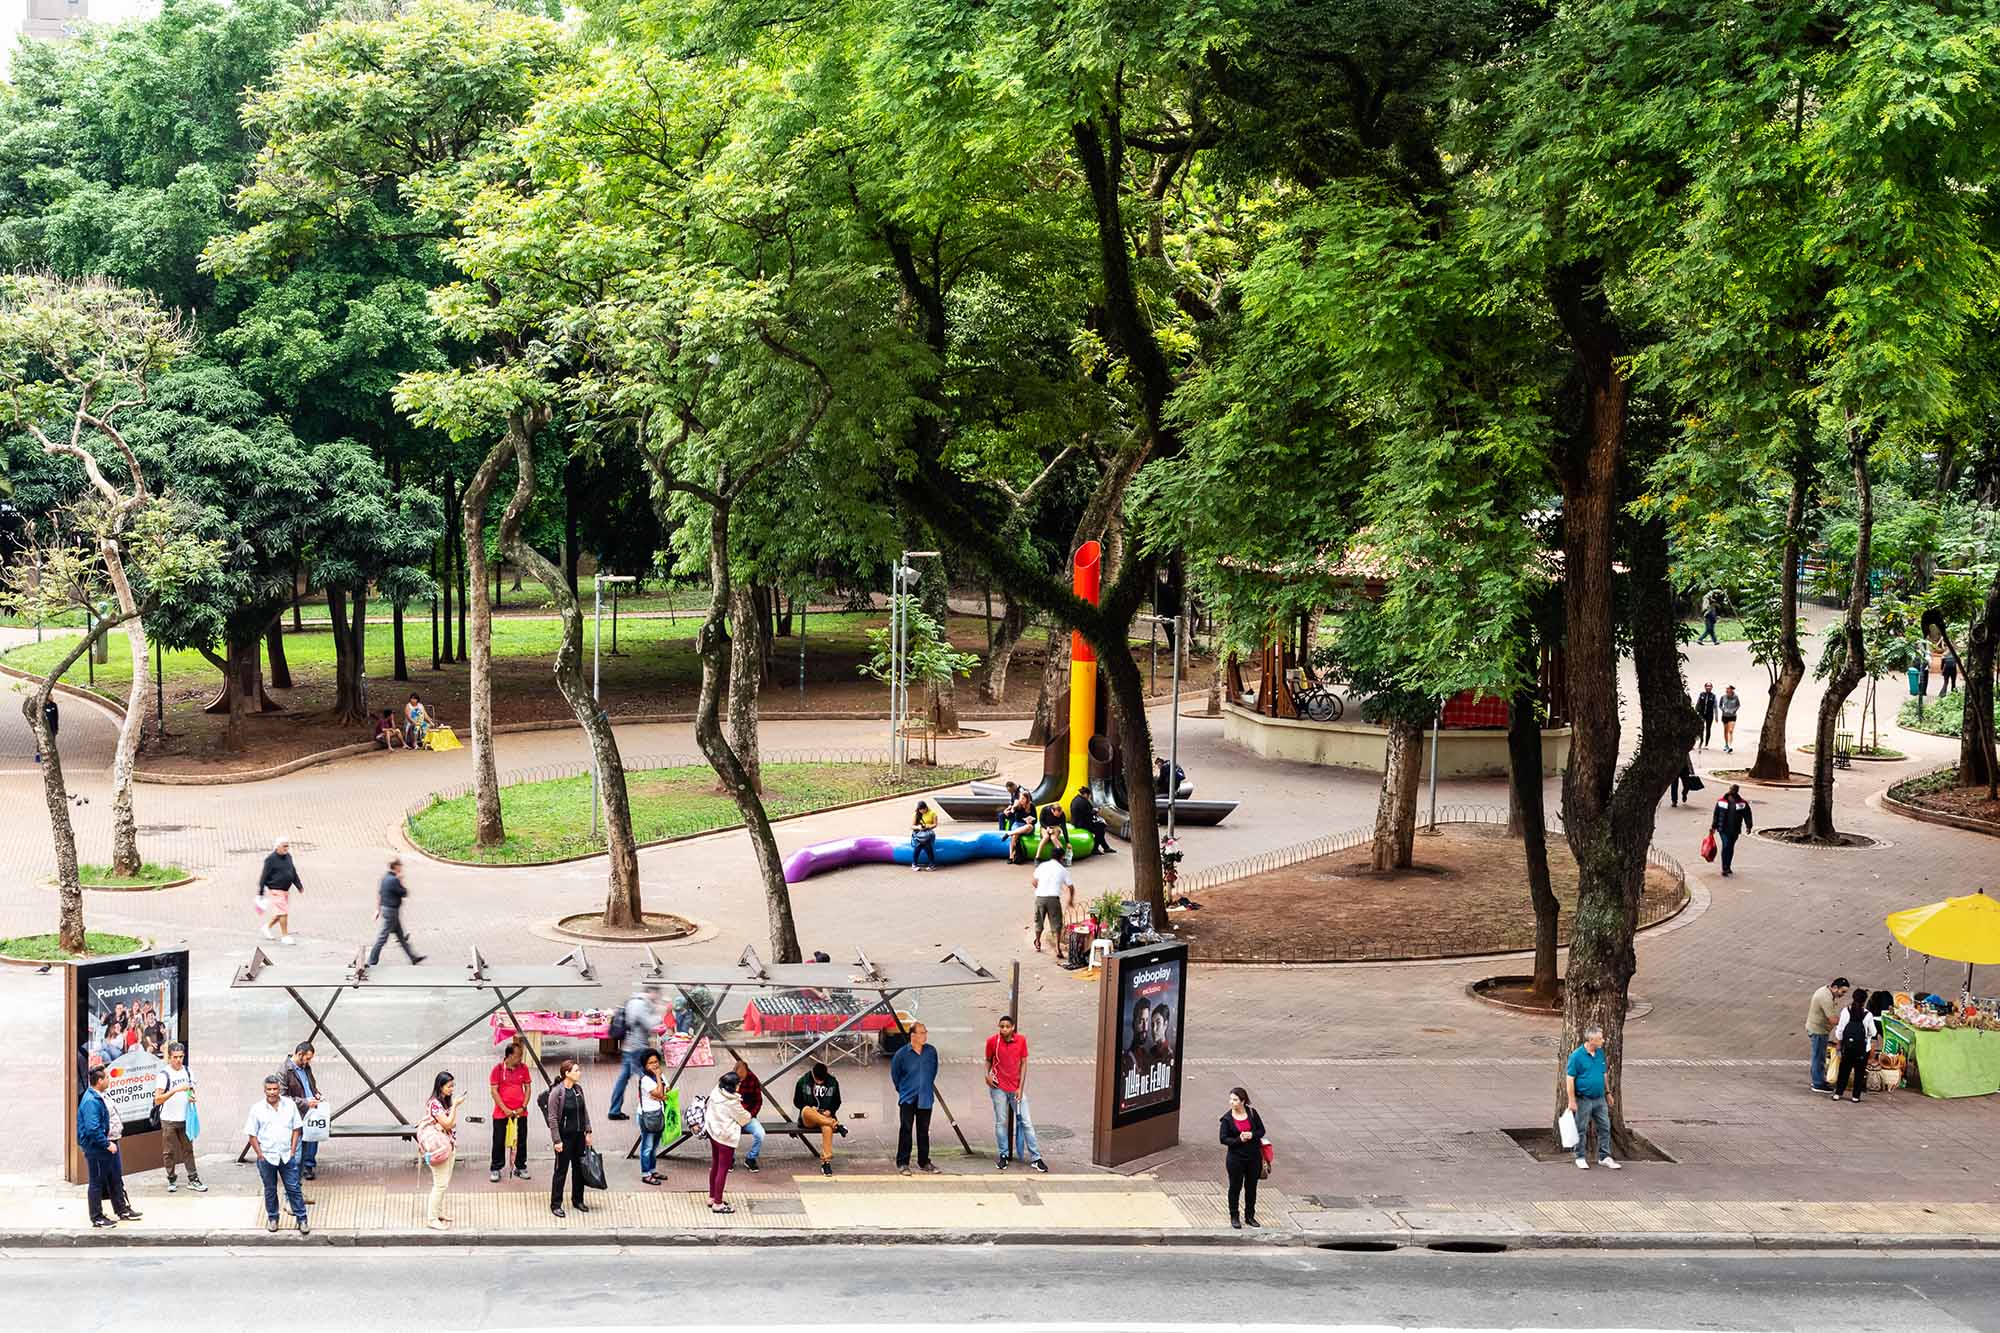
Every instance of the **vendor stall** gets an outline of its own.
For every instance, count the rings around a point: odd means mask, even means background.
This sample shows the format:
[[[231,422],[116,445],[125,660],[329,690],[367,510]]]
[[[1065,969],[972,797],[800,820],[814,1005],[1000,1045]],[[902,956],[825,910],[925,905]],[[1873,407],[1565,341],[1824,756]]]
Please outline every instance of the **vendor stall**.
[[[1895,1015],[1886,1025],[1885,1050],[1905,1049],[1916,1074],[1914,1081],[1928,1097],[1945,1098],[1979,1096],[2000,1092],[2000,1019],[1993,1004],[1971,997],[1974,966],[2000,963],[2000,904],[1982,891],[1890,914],[1885,921],[1892,935],[1909,949],[1926,955],[1966,964],[1965,988],[1956,1002],[1898,995]]]
[[[1897,1016],[1885,1018],[1885,1051],[1907,1055],[1912,1081],[1926,1096],[1942,1099],[1988,1095],[2000,1091],[2000,1023],[1983,1014],[1967,1019],[1927,1014],[1916,1008],[1899,1006]]]

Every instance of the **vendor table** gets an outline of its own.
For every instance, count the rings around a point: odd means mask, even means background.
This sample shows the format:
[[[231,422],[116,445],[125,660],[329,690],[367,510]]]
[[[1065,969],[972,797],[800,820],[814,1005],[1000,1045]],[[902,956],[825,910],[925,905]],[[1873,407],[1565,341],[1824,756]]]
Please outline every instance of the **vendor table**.
[[[2000,1033],[1973,1029],[1921,1029],[1894,1018],[1887,1020],[1889,1032],[1913,1054],[1921,1092],[1936,1099],[1981,1096],[2000,1092]]]
[[[527,1046],[538,1061],[542,1058],[541,1037],[550,1036],[598,1041],[600,1055],[615,1059],[621,1054],[609,1037],[610,1009],[593,1009],[573,1011],[519,1010],[513,1016],[521,1025],[520,1031],[526,1034]],[[499,1014],[489,1015],[493,1044],[503,1045],[517,1034],[511,1019]],[[676,1028],[671,1010],[660,1014],[660,1032],[671,1033]]]
[[[742,1024],[746,1035],[773,1038],[782,1058],[788,1058],[824,1034],[837,1034],[822,1044],[829,1064],[845,1060],[865,1065],[872,1062],[880,1032],[897,1030],[897,1016],[871,1001],[865,1002],[846,992],[790,991],[757,998],[746,1007]]]

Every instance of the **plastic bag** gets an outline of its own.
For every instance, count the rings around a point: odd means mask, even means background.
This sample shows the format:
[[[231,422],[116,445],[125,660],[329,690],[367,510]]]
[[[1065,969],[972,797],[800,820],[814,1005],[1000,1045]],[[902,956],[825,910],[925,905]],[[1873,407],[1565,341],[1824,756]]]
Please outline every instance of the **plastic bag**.
[[[1711,829],[1705,835],[1700,845],[1700,855],[1704,861],[1714,861],[1718,853],[1718,846],[1715,832]]]
[[[1566,1149],[1577,1148],[1580,1138],[1576,1115],[1573,1110],[1565,1109],[1557,1122],[1557,1126],[1561,1145]]]

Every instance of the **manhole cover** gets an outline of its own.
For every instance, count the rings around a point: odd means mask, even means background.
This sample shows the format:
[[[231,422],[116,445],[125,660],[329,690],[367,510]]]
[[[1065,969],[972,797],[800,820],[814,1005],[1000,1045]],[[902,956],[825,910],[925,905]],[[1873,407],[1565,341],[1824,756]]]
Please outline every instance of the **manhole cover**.
[[[1042,1140],[1057,1141],[1067,1140],[1075,1138],[1075,1131],[1067,1127],[1049,1124],[1037,1124],[1035,1127],[1037,1138]]]

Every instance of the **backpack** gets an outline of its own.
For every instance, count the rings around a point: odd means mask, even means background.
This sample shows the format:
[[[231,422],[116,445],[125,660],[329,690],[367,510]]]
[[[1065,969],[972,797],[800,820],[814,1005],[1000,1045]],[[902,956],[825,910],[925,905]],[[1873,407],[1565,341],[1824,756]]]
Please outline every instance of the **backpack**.
[[[607,1030],[608,1039],[622,1046],[628,1034],[629,1029],[626,1008],[622,1006],[613,1011],[608,1021]]]

